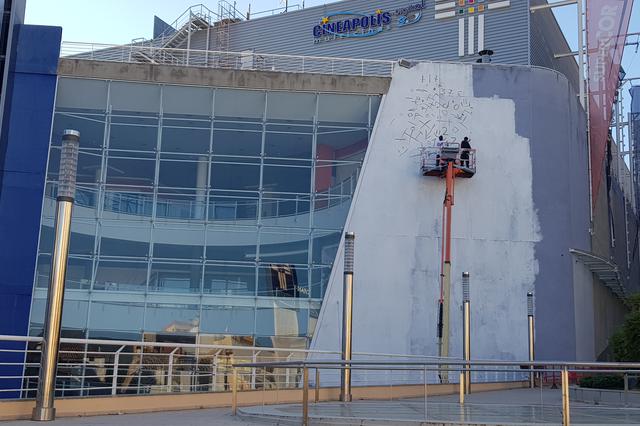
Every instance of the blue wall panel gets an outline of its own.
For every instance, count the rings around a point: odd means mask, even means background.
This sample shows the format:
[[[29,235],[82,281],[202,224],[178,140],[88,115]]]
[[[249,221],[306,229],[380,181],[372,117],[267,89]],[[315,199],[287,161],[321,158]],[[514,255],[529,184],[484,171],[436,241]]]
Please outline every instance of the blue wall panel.
[[[0,241],[0,334],[23,335],[27,334],[41,211],[50,133],[55,96],[57,64],[60,50],[61,28],[24,25],[15,25],[11,61],[7,81],[6,104],[0,141]],[[22,374],[22,367],[0,367],[0,376]],[[22,361],[22,356],[0,353],[0,362]],[[0,389],[12,389],[20,386],[20,381],[6,381],[0,381]],[[1,397],[17,397],[16,393],[5,393]]]

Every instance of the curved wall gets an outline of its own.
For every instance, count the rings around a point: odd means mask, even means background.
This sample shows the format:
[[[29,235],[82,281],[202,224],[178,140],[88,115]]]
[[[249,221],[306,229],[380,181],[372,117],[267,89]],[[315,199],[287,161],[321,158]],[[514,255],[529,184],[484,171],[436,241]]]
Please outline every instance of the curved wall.
[[[579,285],[590,286],[590,275],[577,284],[569,248],[589,249],[589,208],[586,136],[581,130],[583,115],[565,77],[546,69],[506,66],[421,63],[410,69],[396,68],[390,90],[382,104],[345,229],[356,233],[354,331],[354,351],[437,355],[437,302],[439,295],[440,240],[444,181],[419,174],[419,148],[432,145],[439,134],[454,142],[468,135],[477,151],[477,174],[471,179],[456,179],[453,223],[452,282],[450,356],[461,356],[461,272],[471,272],[472,357],[476,358],[525,359],[527,355],[526,292],[536,291],[538,358],[576,358],[574,291]],[[341,245],[320,315],[312,348],[339,350],[342,289],[342,249]]]

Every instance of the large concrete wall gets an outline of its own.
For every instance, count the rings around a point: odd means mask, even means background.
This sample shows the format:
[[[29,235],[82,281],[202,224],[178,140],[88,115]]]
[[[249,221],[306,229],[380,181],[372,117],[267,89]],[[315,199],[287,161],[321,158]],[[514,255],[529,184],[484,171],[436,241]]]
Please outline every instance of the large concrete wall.
[[[445,185],[439,178],[421,177],[417,154],[420,147],[430,145],[439,133],[446,131],[449,141],[469,135],[479,158],[476,177],[457,180],[453,224],[451,331],[451,356],[461,356],[461,272],[471,272],[472,324],[472,353],[474,358],[523,359],[527,355],[526,291],[536,290],[538,355],[541,359],[577,357],[574,307],[574,268],[569,248],[589,249],[589,212],[587,151],[582,116],[567,79],[554,71],[534,68],[452,64],[422,63],[411,69],[396,68],[388,94],[383,101],[345,229],[356,233],[354,325],[354,350],[437,355],[436,331],[442,203]],[[312,345],[316,349],[339,350],[342,291],[342,246],[338,253]]]

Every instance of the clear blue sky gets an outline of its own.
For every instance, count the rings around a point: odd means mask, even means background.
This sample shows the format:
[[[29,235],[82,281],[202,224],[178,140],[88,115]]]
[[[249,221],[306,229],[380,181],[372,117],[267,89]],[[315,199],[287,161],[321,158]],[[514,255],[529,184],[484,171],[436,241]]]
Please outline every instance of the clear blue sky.
[[[215,11],[217,6],[217,0],[27,0],[26,22],[32,24],[63,26],[63,41],[69,41],[119,44],[128,43],[133,39],[142,37],[151,38],[153,29],[153,16],[156,15],[170,23],[180,16],[191,5],[202,3]],[[245,15],[250,2],[253,12],[274,9],[285,5],[279,0],[237,0],[237,9]],[[305,0],[305,7],[321,5],[333,1],[321,0]],[[289,4],[302,4],[302,0],[290,0]]]

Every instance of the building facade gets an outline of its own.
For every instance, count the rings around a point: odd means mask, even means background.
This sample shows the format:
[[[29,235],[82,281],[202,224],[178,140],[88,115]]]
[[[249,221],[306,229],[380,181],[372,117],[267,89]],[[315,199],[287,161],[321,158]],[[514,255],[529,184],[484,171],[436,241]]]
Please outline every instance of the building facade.
[[[638,255],[631,239],[615,244],[604,223],[635,229],[635,214],[625,197],[610,193],[610,209],[591,211],[585,113],[577,99],[577,66],[574,60],[553,58],[570,50],[551,12],[529,12],[533,1],[470,0],[466,2],[382,0],[373,7],[365,0],[346,1],[248,21],[199,9],[155,34],[152,40],[57,58],[59,45],[41,44],[53,62],[43,69],[15,67],[47,87],[32,121],[13,119],[3,124],[3,142],[7,148],[0,202],[0,224],[9,236],[2,249],[2,286],[8,293],[3,311],[13,322],[4,334],[42,335],[51,256],[61,134],[66,128],[81,131],[77,194],[73,218],[63,322],[63,337],[237,345],[254,347],[338,349],[340,343],[342,232],[356,231],[355,351],[436,355],[443,183],[420,174],[420,153],[441,135],[453,143],[468,135],[477,151],[477,176],[458,184],[454,217],[450,355],[461,355],[460,274],[471,272],[474,358],[521,359],[526,357],[526,292],[535,291],[539,359],[595,359],[607,352],[608,338],[624,313],[622,298],[638,290]],[[21,167],[31,174],[29,192],[6,179]],[[31,42],[56,31],[19,25],[20,34],[33,34]],[[493,64],[475,64],[480,50],[493,49]],[[23,77],[9,75],[9,85]],[[598,275],[609,267],[614,275]]]

